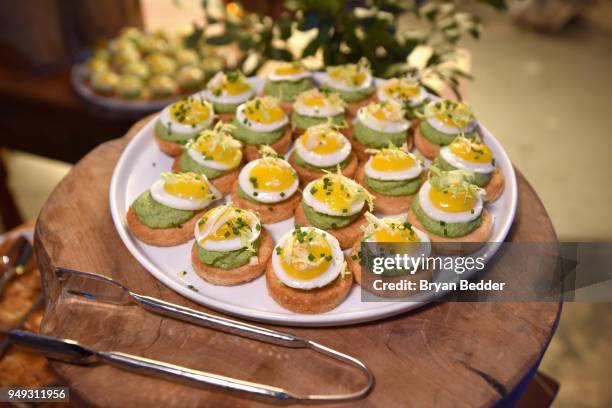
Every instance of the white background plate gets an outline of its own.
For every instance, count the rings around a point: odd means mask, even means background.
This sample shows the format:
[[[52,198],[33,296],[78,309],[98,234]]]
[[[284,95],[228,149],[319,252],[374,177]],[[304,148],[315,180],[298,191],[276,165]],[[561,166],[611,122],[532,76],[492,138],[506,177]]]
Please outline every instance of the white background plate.
[[[290,326],[321,326],[342,325],[379,319],[404,312],[421,306],[434,298],[433,294],[423,294],[412,301],[390,302],[362,302],[359,285],[354,285],[346,300],[333,310],[322,314],[311,315],[297,314],[282,308],[268,295],[264,276],[249,283],[231,287],[215,286],[200,279],[191,266],[190,253],[193,240],[185,244],[168,248],[155,247],[141,243],[130,234],[126,224],[126,214],[130,204],[158,178],[160,173],[171,169],[173,159],[160,151],[153,139],[155,118],[144,126],[127,146],[116,165],[110,185],[110,205],[113,221],[122,240],[132,255],[153,275],[171,289],[196,302],[219,311],[248,319]],[[494,225],[490,242],[502,242],[507,234],[514,218],[517,200],[517,187],[515,174],[510,159],[496,138],[482,127],[485,142],[492,150],[497,164],[506,178],[505,191],[497,201],[487,207],[494,218]],[[293,218],[279,223],[265,226],[275,241],[293,226]],[[489,259],[496,251],[497,245],[488,244],[482,251]],[[257,89],[261,89],[264,80],[258,78],[250,78]],[[187,271],[186,277],[179,277],[178,271]],[[193,285],[198,291],[190,290],[187,285]],[[470,278],[466,272],[461,278]]]

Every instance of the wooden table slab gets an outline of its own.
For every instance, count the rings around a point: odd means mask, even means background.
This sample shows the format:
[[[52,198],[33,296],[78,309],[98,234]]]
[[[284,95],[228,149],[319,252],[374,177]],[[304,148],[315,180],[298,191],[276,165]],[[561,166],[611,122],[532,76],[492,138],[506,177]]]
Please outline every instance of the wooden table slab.
[[[148,313],[136,307],[118,307],[62,297],[52,273],[56,265],[97,272],[117,279],[134,291],[209,312],[168,289],[140,266],[123,245],[112,223],[108,201],[108,188],[114,165],[127,142],[145,122],[141,121],[123,138],[102,144],[80,161],[50,196],[39,217],[35,233],[35,247],[47,300],[42,332],[50,335],[71,338],[98,349],[127,352],[248,380],[276,385],[301,393],[319,393],[355,390],[364,381],[355,370],[332,362],[310,352],[276,347],[200,328]],[[538,363],[554,331],[560,312],[560,302],[505,302],[467,303],[449,302],[429,306],[382,321],[336,328],[293,328],[289,331],[349,353],[365,361],[377,377],[373,392],[364,400],[339,406],[391,407],[396,406],[489,406],[507,397]],[[85,367],[54,362],[53,367],[79,397],[95,406],[233,407],[238,406],[260,406],[264,404],[214,390],[203,390],[137,375],[108,366]],[[509,239],[516,242],[556,242],[556,236],[549,217],[533,189],[519,172],[519,208]]]

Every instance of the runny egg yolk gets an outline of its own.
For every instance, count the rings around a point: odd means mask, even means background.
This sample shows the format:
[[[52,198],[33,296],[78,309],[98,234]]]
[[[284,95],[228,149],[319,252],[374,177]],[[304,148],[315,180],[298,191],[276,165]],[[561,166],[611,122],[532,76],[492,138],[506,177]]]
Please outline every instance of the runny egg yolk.
[[[419,95],[420,89],[418,83],[409,83],[400,82],[396,83],[389,83],[384,87],[385,91],[388,96],[393,96],[397,97],[401,99],[407,99],[415,97]]]
[[[413,157],[403,152],[393,153],[395,154],[389,154],[379,153],[373,156],[371,160],[371,167],[375,170],[386,172],[391,172],[405,170],[411,168],[416,164]]]
[[[294,182],[296,177],[292,170],[287,166],[281,165],[272,161],[265,160],[252,168],[249,175],[249,179],[253,185],[254,188],[266,192],[278,192],[288,189]]]
[[[289,65],[287,66],[282,66],[277,68],[274,72],[278,75],[285,76],[303,73],[305,69],[301,66],[297,65]]]
[[[290,257],[281,256],[280,261],[282,267],[286,273],[295,278],[303,280],[309,280],[318,277],[327,270],[332,259],[332,251],[328,242],[324,239],[320,239],[312,243],[302,244],[298,247],[293,249],[294,253],[301,253],[301,256],[288,256]],[[304,257],[308,258],[311,262],[304,262],[301,258]]]
[[[197,99],[185,99],[177,102],[171,106],[170,111],[174,119],[181,123],[189,125],[195,125],[206,121],[210,118],[211,112],[208,105]]]
[[[244,114],[249,121],[256,122],[262,124],[270,124],[278,122],[282,120],[284,116],[284,112],[280,106],[265,106],[257,101],[255,101],[248,104],[244,110]]]
[[[430,200],[435,206],[443,211],[448,212],[456,213],[469,211],[472,209],[474,202],[474,196],[468,192],[453,194],[449,191],[447,189],[439,190],[432,186],[429,195]]]
[[[381,243],[396,243],[417,242],[421,242],[418,236],[412,229],[404,227],[403,225],[394,225],[390,228],[379,228],[375,231],[374,236],[376,242]]]
[[[178,178],[171,180],[166,180],[164,184],[164,190],[171,195],[182,198],[193,199],[205,199],[209,194],[209,188],[202,178],[197,179]]]
[[[337,135],[333,133],[312,134],[307,132],[301,139],[302,145],[308,150],[317,154],[325,155],[336,152],[343,147],[343,143]]]
[[[242,155],[239,149],[224,148],[220,143],[215,146],[211,145],[206,138],[200,138],[195,148],[205,157],[210,160],[233,167],[237,166],[242,159]]]
[[[386,114],[383,109],[377,109],[372,111],[371,112],[372,116],[378,120],[381,121],[387,121],[387,117]]]
[[[452,143],[450,146],[450,150],[454,155],[463,159],[470,162],[477,163],[488,163],[492,162],[493,158],[492,152],[489,147],[481,143],[475,142],[469,143]]]
[[[302,101],[306,106],[313,107],[321,107],[325,106],[326,102],[326,100],[324,96],[319,94],[308,94],[303,97]]]
[[[314,182],[310,190],[310,192],[315,199],[322,203],[323,203],[333,210],[340,213],[347,213],[354,202],[353,197],[346,190],[343,185],[338,182],[323,178]]]
[[[247,82],[239,80],[234,81],[225,81],[216,89],[220,92],[224,92],[228,95],[238,95],[246,92],[250,90],[251,88]]]

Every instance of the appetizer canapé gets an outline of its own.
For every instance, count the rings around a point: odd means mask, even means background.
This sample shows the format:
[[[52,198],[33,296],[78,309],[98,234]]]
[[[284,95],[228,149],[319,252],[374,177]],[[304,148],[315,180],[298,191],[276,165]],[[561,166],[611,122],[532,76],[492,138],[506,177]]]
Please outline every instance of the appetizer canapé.
[[[230,72],[218,72],[208,83],[205,90],[203,92],[206,98],[211,101],[216,112],[219,113],[222,120],[227,121],[231,120],[234,116],[237,107],[251,98],[255,94],[252,86],[243,74],[238,71],[232,71]]]
[[[405,110],[406,118],[410,120],[415,119],[418,113],[422,113],[423,105],[427,98],[427,93],[416,78],[410,77],[403,77],[401,78],[392,78],[379,85],[377,89],[377,99],[382,102],[392,100],[401,104]]]
[[[362,186],[353,180],[342,175],[339,170],[336,174],[328,172],[324,176],[309,183],[303,188],[302,200],[295,213],[295,223],[299,225],[312,226],[326,230],[337,238],[342,249],[351,247],[361,234],[360,227],[366,223],[363,214],[366,210],[366,205],[371,212],[374,206],[373,196]]]
[[[291,144],[291,129],[287,115],[280,105],[279,100],[270,96],[257,97],[237,107],[235,117],[231,122],[234,127],[232,130],[233,137],[241,141],[245,146],[244,154],[248,161],[253,160],[261,156],[258,149],[260,145],[268,145],[272,148],[279,154],[285,154],[288,150]]]
[[[231,136],[232,125],[218,121],[213,129],[207,129],[200,132],[195,139],[191,139],[186,145],[181,155],[175,159],[172,169],[177,172],[192,172],[205,175],[223,194],[229,194],[232,186],[238,176],[243,160],[242,144]]]
[[[426,157],[432,160],[438,156],[441,147],[448,145],[454,140],[456,136],[463,133],[466,138],[473,139],[478,136],[478,124],[470,108],[463,103],[449,100],[440,100],[427,103],[420,121],[414,130],[414,143],[418,150]]]
[[[148,244],[158,246],[173,246],[187,242],[192,238],[193,230],[196,221],[206,207],[213,201],[222,197],[221,193],[210,183],[204,175],[192,173],[162,173],[161,178],[152,185],[150,189],[142,193],[131,205],[127,214],[127,225],[132,234],[141,241]]]
[[[382,102],[373,102],[359,109],[357,116],[352,125],[352,133],[351,138],[353,143],[353,147],[360,160],[366,160],[370,154],[365,149],[377,149],[385,147],[390,143],[400,147],[406,143],[409,149],[412,145],[412,139],[409,133],[411,123],[405,117],[404,110],[400,104],[392,100]]]
[[[384,214],[397,214],[407,211],[414,196],[418,191],[424,179],[422,163],[411,153],[407,150],[406,146],[399,147],[389,144],[389,146],[372,152],[374,154],[358,168],[355,180],[369,190],[375,198],[375,211]]]
[[[352,148],[348,139],[340,132],[338,127],[327,122],[326,124],[316,125],[309,128],[296,140],[289,161],[297,171],[300,177],[301,182],[305,184],[322,176],[325,171],[334,171],[339,166],[344,176],[353,177],[357,168],[358,162],[356,155],[352,152]]]
[[[185,144],[190,140],[196,137],[202,130],[207,129],[213,124],[215,113],[212,104],[199,96],[189,96],[178,101],[164,108],[155,124],[155,138],[161,150],[168,155],[175,157],[181,155]]]
[[[307,128],[321,124],[330,123],[340,126],[345,124],[345,103],[336,93],[328,92],[314,88],[298,95],[293,105],[293,111],[291,115],[291,124],[294,130],[294,137],[301,135]]]
[[[347,269],[345,259],[337,239],[325,231],[311,227],[303,227],[297,226],[295,230],[289,231],[278,241],[266,270],[266,281],[269,294],[278,303],[283,307],[297,313],[323,313],[334,308],[344,300],[349,293],[353,280],[352,274]]]
[[[292,217],[300,201],[300,195],[297,191],[299,182],[297,173],[286,160],[276,154],[274,150],[267,146],[262,146],[261,153],[263,157],[249,162],[241,171],[239,177],[234,184],[232,192],[232,201],[242,208],[256,212],[259,216],[261,221],[266,224],[278,222]]]
[[[499,168],[495,164],[495,159],[490,148],[480,140],[469,139],[461,135],[454,139],[451,144],[440,149],[440,155],[432,162],[439,168],[446,171],[458,169],[469,170],[474,172],[472,182],[478,186],[484,188],[486,193],[485,197],[486,201],[491,202],[495,201],[503,192],[505,183],[503,174]]]
[[[295,62],[283,63],[271,72],[266,79],[263,92],[267,95],[273,96],[279,99],[284,109],[290,114],[292,110],[292,102],[296,100],[297,95],[305,91],[314,87],[314,83],[312,79],[312,74],[298,61]]]
[[[214,208],[205,213],[198,221],[195,227],[195,240],[192,250],[192,264],[197,274],[203,279],[213,284],[220,285],[235,285],[253,280],[262,274],[270,257],[274,244],[271,237],[262,226],[256,214],[250,211],[238,208],[232,204],[226,204]]]
[[[430,241],[426,233],[414,227],[403,218],[378,218],[366,211],[365,216],[369,223],[364,227],[362,237],[356,241],[347,258],[348,267],[354,275],[355,281],[365,289],[382,297],[398,297],[414,295],[419,291],[404,291],[376,290],[374,280],[381,280],[386,283],[405,281],[412,281],[417,282],[422,279],[430,280],[433,272],[424,268],[420,268],[414,271],[389,269],[385,268],[382,274],[378,275],[371,271],[363,270],[363,250],[371,252],[371,256],[383,256],[383,251],[392,249],[394,254],[404,254],[416,258],[429,256],[431,252]],[[376,244],[383,244],[384,248],[378,248]]]
[[[484,202],[483,198],[484,192],[481,188],[472,183],[473,173],[466,170],[441,171],[433,164],[429,169],[429,180],[423,184],[416,199],[412,200],[412,210],[409,214],[408,221],[418,228],[427,232],[432,242],[447,243],[466,243],[473,244],[474,248],[486,242],[492,232],[493,220],[490,214],[483,206]]]
[[[362,59],[356,64],[350,64],[328,67],[326,69],[326,76],[323,82],[322,88],[339,94],[342,99],[348,104],[347,111],[350,116],[356,116],[358,109],[371,101],[375,92],[373,77],[367,59]]]

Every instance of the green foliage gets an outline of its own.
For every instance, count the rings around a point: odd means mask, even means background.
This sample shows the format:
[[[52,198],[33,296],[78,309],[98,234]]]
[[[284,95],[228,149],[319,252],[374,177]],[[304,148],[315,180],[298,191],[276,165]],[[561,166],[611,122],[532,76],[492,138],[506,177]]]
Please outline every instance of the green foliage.
[[[429,74],[439,77],[455,89],[458,79],[466,74],[443,63],[455,59],[457,43],[466,35],[477,39],[480,35],[481,25],[479,17],[459,10],[456,2],[452,0],[369,0],[363,1],[343,0],[285,0],[285,10],[275,22],[269,17],[247,12],[240,8],[238,15],[228,12],[229,7],[224,8],[222,18],[212,18],[207,0],[203,2],[207,24],[223,23],[223,33],[205,38],[205,42],[215,45],[235,44],[246,54],[236,64],[248,75],[255,73],[267,59],[291,60],[295,57],[288,49],[286,42],[295,32],[317,31],[296,58],[320,55],[326,65],[334,65],[357,62],[362,56],[368,59],[376,76],[387,77],[398,75],[414,70],[406,58],[420,45],[428,45],[432,51],[425,63],[425,69]],[[506,0],[474,0],[480,3],[486,3],[502,11],[506,6]],[[195,44],[195,37],[203,36],[202,27],[196,27],[194,33],[186,40]]]

